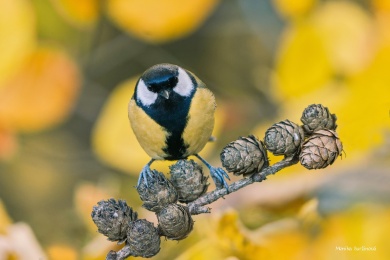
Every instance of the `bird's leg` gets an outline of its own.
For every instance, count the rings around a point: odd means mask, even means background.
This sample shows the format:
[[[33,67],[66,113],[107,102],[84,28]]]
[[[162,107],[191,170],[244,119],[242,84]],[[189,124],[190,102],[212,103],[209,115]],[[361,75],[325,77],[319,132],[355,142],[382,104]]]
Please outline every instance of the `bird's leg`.
[[[151,159],[143,168],[141,172],[138,181],[137,186],[138,188],[141,182],[143,177],[145,180],[145,184],[147,188],[148,186],[147,177],[150,176],[152,176],[153,173],[151,169],[150,170],[150,166],[155,160],[156,159]]]
[[[228,193],[229,192],[228,187],[228,185],[225,179],[226,177],[229,181],[230,179],[227,173],[221,168],[217,168],[212,166],[205,160],[200,156],[198,154],[194,155],[205,164],[210,171],[210,174],[215,184],[218,189],[223,188],[223,185],[226,189]]]

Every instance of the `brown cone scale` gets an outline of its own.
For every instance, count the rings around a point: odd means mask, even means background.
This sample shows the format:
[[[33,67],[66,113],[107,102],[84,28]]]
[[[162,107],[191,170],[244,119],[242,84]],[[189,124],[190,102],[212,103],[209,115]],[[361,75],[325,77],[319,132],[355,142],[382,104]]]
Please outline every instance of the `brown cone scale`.
[[[320,169],[325,168],[333,163],[341,153],[343,149],[342,144],[336,132],[329,130],[319,130],[315,132],[303,143],[301,152],[299,158],[300,162],[305,168],[310,169]]]

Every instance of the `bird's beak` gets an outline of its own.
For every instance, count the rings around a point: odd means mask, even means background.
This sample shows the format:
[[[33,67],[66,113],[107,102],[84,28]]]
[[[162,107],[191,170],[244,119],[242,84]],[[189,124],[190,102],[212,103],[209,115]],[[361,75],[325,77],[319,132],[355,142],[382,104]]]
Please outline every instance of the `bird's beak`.
[[[169,98],[169,91],[167,90],[163,90],[158,93],[158,94],[164,98],[167,99]]]

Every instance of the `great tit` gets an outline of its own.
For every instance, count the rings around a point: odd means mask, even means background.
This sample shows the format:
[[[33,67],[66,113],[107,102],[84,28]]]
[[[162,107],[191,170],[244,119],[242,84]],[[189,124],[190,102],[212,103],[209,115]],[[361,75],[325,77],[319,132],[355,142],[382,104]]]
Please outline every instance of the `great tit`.
[[[128,114],[132,129],[139,143],[151,159],[142,170],[138,180],[138,187],[143,177],[147,186],[147,179],[152,173],[150,166],[154,160],[174,160],[185,159],[193,154],[209,168],[211,176],[218,188],[225,187],[228,191],[228,185],[225,178],[230,179],[226,172],[221,168],[213,167],[198,154],[210,139],[214,125],[214,113],[216,105],[213,93],[207,89],[204,83],[192,73],[176,65],[170,64],[157,64],[146,70],[139,79],[136,85],[135,90],[128,107]]]

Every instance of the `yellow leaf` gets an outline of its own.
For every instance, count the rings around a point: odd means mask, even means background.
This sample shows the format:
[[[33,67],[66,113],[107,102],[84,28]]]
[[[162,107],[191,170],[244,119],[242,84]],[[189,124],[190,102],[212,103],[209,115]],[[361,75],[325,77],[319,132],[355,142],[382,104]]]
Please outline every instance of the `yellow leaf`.
[[[306,14],[316,5],[317,1],[318,0],[293,0],[295,1],[287,0],[272,0],[273,3],[280,14],[286,17],[297,17]]]
[[[218,243],[220,250],[224,253],[225,257],[231,256],[235,256],[239,259],[299,259],[307,244],[307,240],[305,235],[300,228],[297,220],[287,218],[272,222],[252,231],[245,228],[241,223],[236,212],[232,211],[226,213],[218,220],[215,238]],[[283,250],[279,250],[281,245],[283,245]]]
[[[265,241],[263,244],[264,250],[264,258],[271,259],[304,259],[303,256],[307,246],[308,240],[306,234],[300,229],[299,222],[294,219],[281,219],[283,220],[276,221],[263,227],[258,230],[259,233],[264,233],[264,237]]]
[[[80,1],[76,0],[51,0],[53,4],[60,14],[68,21],[72,24],[82,28],[89,27],[95,23],[98,17],[99,13],[99,0],[84,0]]]
[[[157,43],[171,41],[189,35],[199,27],[211,13],[218,4],[219,0],[188,0],[184,2],[179,0],[167,0],[163,1],[155,0],[135,0],[131,1],[125,0],[109,0],[107,4],[108,9],[108,13],[111,18],[116,24],[127,32],[145,41]]]
[[[372,20],[366,12],[355,3],[348,1],[331,1],[323,4],[313,13],[312,22],[319,34],[326,47],[328,55],[336,71],[340,73],[353,73],[365,67],[372,57],[375,50],[373,24]]]
[[[390,1],[386,0],[372,0],[373,7],[379,11],[388,12],[390,12]]]
[[[390,102],[390,93],[389,89],[390,83],[390,75],[388,72],[388,65],[390,62],[390,46],[379,51],[371,64],[365,70],[360,73],[355,75],[349,79],[348,84],[350,94],[350,98],[345,100],[344,107],[337,115],[340,126],[338,130],[347,150],[345,151],[353,150],[361,152],[368,152],[384,143],[385,133],[390,130],[389,116]]]
[[[235,211],[227,212],[217,219],[206,224],[202,222],[202,228],[208,227],[206,231],[202,233],[203,240],[189,248],[179,259],[309,259],[389,259],[390,251],[387,238],[390,231],[390,225],[388,221],[390,212],[390,208],[384,205],[366,204],[356,205],[349,209],[339,212],[334,212],[324,217],[320,217],[317,211],[317,200],[310,200],[303,206],[298,215],[280,219],[266,224],[255,230],[251,231],[242,226]],[[352,247],[352,252],[344,252],[337,249],[337,247]],[[202,229],[196,226],[197,231]]]
[[[220,219],[217,226],[216,233],[218,241],[221,247],[223,252],[225,252],[226,256],[233,255],[239,256],[241,258],[247,259],[262,258],[263,246],[257,240],[251,239],[250,235],[250,231],[243,226],[239,220],[238,214],[234,211],[230,211],[225,213]]]
[[[4,81],[15,73],[32,50],[35,45],[35,20],[33,8],[31,5],[30,1],[24,0],[15,0],[11,1],[5,0],[0,0],[0,77],[0,90]]]
[[[318,199],[314,198],[305,203],[301,208],[298,214],[298,217],[301,221],[302,228],[307,232],[312,232],[320,225],[322,218],[321,218],[319,213],[318,212]]]
[[[390,231],[390,226],[388,220],[390,217],[390,208],[377,205],[368,205],[358,205],[339,213],[335,213],[325,218],[322,224],[322,231],[318,237],[311,246],[313,250],[310,255],[312,259],[390,259],[390,251],[388,246],[388,235]],[[369,250],[369,248],[374,249],[376,250]]]
[[[378,45],[383,46],[389,46],[390,44],[390,30],[388,30],[388,29],[390,25],[390,9],[389,12],[377,12],[376,15],[375,24],[376,28]]]
[[[76,250],[73,248],[66,245],[52,245],[47,249],[47,253],[50,260],[74,260],[78,259],[78,255]]]
[[[276,87],[274,91],[284,99],[296,98],[311,92],[327,84],[333,74],[333,70],[320,34],[315,29],[313,26],[307,23],[299,23],[289,29],[285,32],[277,59],[276,74]]]
[[[26,62],[21,70],[12,78],[5,83],[0,92],[0,122],[5,127],[16,131],[29,132],[42,130],[60,123],[69,115],[75,103],[80,87],[80,81],[78,69],[73,61],[65,54],[58,50],[46,48],[40,48],[33,53]]]
[[[220,259],[224,259],[225,253],[212,241],[204,237],[201,241],[196,244],[192,246],[182,254],[175,259],[178,260],[189,260],[187,259],[195,260],[199,260]]]
[[[195,226],[195,232],[199,233],[201,239],[198,243],[193,245],[177,258],[181,260],[190,259],[198,260],[215,259],[260,259],[262,247],[254,240],[250,236],[250,231],[244,228],[238,218],[238,213],[231,210],[213,219],[207,218],[200,219]]]
[[[7,227],[11,224],[12,224],[12,221],[7,212],[3,203],[1,199],[0,200],[0,234],[5,234],[6,232]]]
[[[117,87],[112,93],[108,99],[94,127],[92,138],[92,142],[95,152],[100,159],[106,163],[114,167],[137,176],[142,169],[150,159],[150,158],[144,151],[139,144],[131,128],[128,118],[128,103],[133,94],[138,77],[135,77],[124,82]],[[223,106],[218,105],[215,117],[216,119],[213,135],[216,136],[220,133],[225,117],[223,113]],[[167,171],[169,165],[174,163],[170,161],[156,161],[151,167],[161,171]],[[200,154],[205,157],[211,152],[215,144],[209,142]]]

